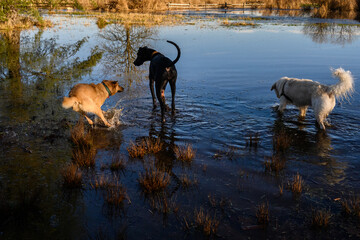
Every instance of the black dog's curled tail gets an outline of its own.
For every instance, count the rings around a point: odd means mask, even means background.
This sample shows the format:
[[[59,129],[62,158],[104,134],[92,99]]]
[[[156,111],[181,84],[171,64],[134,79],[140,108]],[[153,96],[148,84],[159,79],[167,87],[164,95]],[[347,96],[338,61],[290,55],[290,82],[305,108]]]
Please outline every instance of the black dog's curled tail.
[[[180,59],[181,53],[179,46],[175,43],[169,40],[167,40],[167,42],[173,44],[176,48],[178,52],[176,59],[173,61],[171,62],[173,63],[169,66],[168,67],[175,65],[178,61]]]

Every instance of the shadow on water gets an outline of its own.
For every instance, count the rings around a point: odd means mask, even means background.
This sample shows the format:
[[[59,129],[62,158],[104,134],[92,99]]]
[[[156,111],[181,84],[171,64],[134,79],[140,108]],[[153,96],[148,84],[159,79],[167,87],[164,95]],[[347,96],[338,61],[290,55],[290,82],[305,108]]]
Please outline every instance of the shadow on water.
[[[285,145],[282,140],[281,142],[272,144],[282,144],[286,147],[278,146],[273,146],[274,151],[279,148],[282,149],[286,149],[288,155],[292,159],[299,163],[295,171],[298,171],[303,168],[307,169],[306,173],[313,180],[317,179],[323,184],[333,185],[341,183],[345,178],[345,172],[347,168],[347,163],[336,159],[333,155],[333,148],[331,142],[331,138],[327,132],[322,130],[317,127],[312,132],[309,127],[309,124],[302,119],[295,123],[290,120],[287,120],[283,115],[278,113],[277,119],[275,121],[272,130],[275,138],[279,136],[286,141]],[[323,168],[320,175],[318,167]],[[311,166],[315,166],[312,171]]]

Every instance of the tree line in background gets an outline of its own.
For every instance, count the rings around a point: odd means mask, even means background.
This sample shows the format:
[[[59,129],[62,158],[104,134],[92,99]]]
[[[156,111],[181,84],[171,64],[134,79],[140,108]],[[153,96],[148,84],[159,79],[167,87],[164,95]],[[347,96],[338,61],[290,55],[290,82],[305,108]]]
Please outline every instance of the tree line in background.
[[[356,12],[360,12],[360,0],[276,0],[0,0],[0,23],[9,22],[15,22],[19,16],[26,16],[26,19],[22,18],[21,21],[27,21],[31,20],[39,25],[45,24],[44,23],[38,11],[39,8],[44,8],[52,10],[63,8],[69,8],[81,10],[93,10],[112,11],[114,12],[128,10],[162,10],[167,8],[167,2],[178,3],[188,3],[195,6],[196,5],[207,3],[208,4],[240,4],[244,2],[256,2],[263,3],[262,6],[268,9],[302,9],[304,10],[316,8],[319,17],[326,17],[329,12],[345,12],[349,11]]]

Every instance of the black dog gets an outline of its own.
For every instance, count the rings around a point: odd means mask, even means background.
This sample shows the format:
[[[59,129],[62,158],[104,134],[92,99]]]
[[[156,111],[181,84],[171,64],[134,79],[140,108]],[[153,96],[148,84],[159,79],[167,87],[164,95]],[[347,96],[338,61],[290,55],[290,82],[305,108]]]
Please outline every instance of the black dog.
[[[165,118],[164,113],[168,108],[165,103],[165,97],[164,93],[167,83],[169,82],[171,88],[172,96],[172,113],[176,112],[175,111],[175,95],[176,87],[177,71],[175,67],[175,63],[179,60],[181,54],[180,49],[175,43],[171,41],[166,41],[172,44],[177,48],[178,54],[175,60],[173,61],[166,57],[162,54],[154,50],[147,47],[140,47],[137,53],[137,57],[133,64],[136,66],[140,66],[146,61],[150,61],[149,73],[150,87],[153,103],[153,108],[156,109],[156,103],[153,86],[155,81],[156,95],[160,104],[161,110],[162,121],[165,122]]]

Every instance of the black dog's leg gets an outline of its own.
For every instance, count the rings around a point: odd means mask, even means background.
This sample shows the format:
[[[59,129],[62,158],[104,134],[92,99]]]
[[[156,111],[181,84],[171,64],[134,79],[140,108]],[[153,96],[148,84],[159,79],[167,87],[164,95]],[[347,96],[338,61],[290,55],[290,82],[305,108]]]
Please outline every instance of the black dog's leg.
[[[165,115],[166,107],[164,91],[165,93],[165,87],[167,83],[166,81],[161,83],[156,83],[156,92],[159,103],[160,103],[161,111],[162,122],[165,122]]]
[[[176,79],[173,79],[169,82],[170,84],[172,96],[172,114],[176,113],[175,112],[175,101],[176,85]]]
[[[155,97],[154,88],[154,79],[152,78],[150,78],[149,85],[150,85],[150,89],[153,103],[153,108],[154,110],[157,106]]]

